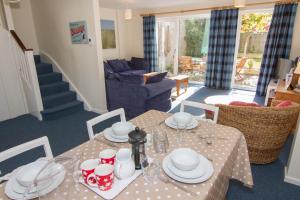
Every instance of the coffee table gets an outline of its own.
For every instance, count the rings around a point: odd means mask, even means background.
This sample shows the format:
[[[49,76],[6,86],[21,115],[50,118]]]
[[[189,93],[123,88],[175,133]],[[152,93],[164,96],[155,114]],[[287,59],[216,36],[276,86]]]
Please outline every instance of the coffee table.
[[[176,86],[177,96],[181,95],[180,94],[180,88],[181,84],[184,84],[185,89],[185,93],[187,91],[188,83],[189,76],[187,75],[176,75],[178,76],[171,77],[169,78],[176,81]]]

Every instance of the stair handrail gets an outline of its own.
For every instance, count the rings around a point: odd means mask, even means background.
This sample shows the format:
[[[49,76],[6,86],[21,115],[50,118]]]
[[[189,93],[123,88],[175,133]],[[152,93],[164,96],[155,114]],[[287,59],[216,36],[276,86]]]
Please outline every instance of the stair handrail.
[[[43,109],[42,99],[41,96],[37,73],[35,64],[34,59],[33,49],[27,49],[24,44],[20,38],[14,30],[10,30],[11,35],[13,39],[13,42],[12,42],[15,59],[19,74],[21,78],[23,86],[23,88],[26,99],[27,104],[28,112],[36,117],[40,120],[42,120],[41,112]]]
[[[24,52],[27,51],[33,51],[33,49],[27,49],[24,44],[20,38],[14,30],[10,30],[10,32],[12,36],[15,40],[19,46]]]

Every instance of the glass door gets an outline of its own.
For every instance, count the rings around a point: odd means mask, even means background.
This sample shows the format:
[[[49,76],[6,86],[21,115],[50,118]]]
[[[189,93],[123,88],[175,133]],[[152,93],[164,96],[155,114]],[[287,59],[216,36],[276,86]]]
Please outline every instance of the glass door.
[[[175,18],[158,18],[157,23],[157,30],[158,58],[158,62],[160,71],[168,71],[168,76],[173,76],[177,74],[178,70],[178,39],[179,35],[178,22],[178,17],[173,17]]]
[[[272,17],[273,9],[269,9],[267,10],[252,10],[244,11],[240,13],[240,20],[237,37],[238,37],[237,42],[238,41],[236,57],[236,63],[234,68],[233,79],[233,86],[234,88],[250,90],[255,90],[257,85],[264,48]]]
[[[208,50],[209,32],[210,22],[210,18],[209,14],[204,14],[200,15],[186,16],[180,18],[180,27],[179,33],[180,31],[179,44],[179,73],[188,75],[190,80],[193,81],[203,83],[205,79],[206,67],[207,58]]]
[[[160,71],[168,71],[169,76],[172,76],[180,74],[188,75],[191,81],[204,82],[205,77],[208,47],[210,19],[209,14],[201,14],[203,15],[181,16],[166,18],[157,18],[157,25],[158,62]]]

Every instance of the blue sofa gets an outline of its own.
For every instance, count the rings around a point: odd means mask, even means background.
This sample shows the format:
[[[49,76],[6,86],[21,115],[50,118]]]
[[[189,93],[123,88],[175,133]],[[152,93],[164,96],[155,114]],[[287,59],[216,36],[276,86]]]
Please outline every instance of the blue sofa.
[[[149,110],[153,109],[161,111],[168,111],[171,107],[171,91],[174,86],[175,88],[175,81],[165,78],[157,82],[144,84],[143,74],[148,73],[148,68],[146,63],[133,63],[132,60],[128,62],[124,60],[114,60],[110,61],[104,62],[105,79],[106,87],[106,93],[108,110],[111,111],[120,108],[125,108],[126,118],[133,118]],[[121,71],[120,62],[129,64]],[[120,65],[119,68],[115,65]],[[137,64],[141,65],[139,68]]]

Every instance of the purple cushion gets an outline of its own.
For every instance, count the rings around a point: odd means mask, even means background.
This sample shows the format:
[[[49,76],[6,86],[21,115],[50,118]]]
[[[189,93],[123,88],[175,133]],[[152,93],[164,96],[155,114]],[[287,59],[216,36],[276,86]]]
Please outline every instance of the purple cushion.
[[[146,73],[148,73],[144,70],[131,70],[127,71],[121,72],[118,74],[123,75],[141,75],[141,76],[145,74]]]
[[[114,72],[120,72],[127,71],[131,69],[128,64],[126,60],[122,60],[117,59],[113,60],[109,60],[107,61],[108,63],[111,67]]]
[[[156,75],[152,76],[148,78],[146,84],[152,83],[156,83],[161,81],[166,77],[167,73],[168,72],[164,72],[160,73]]]
[[[130,65],[133,70],[146,70],[148,69],[149,65],[145,59],[143,58],[132,57],[131,60],[131,65]]]

